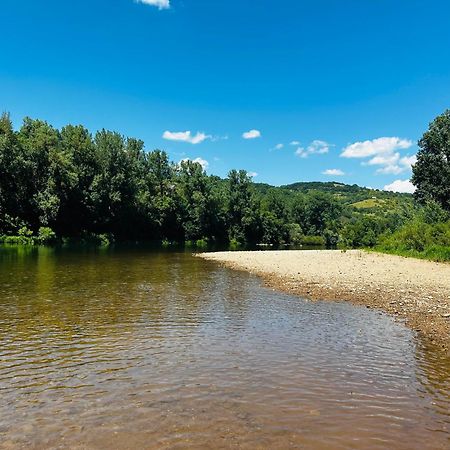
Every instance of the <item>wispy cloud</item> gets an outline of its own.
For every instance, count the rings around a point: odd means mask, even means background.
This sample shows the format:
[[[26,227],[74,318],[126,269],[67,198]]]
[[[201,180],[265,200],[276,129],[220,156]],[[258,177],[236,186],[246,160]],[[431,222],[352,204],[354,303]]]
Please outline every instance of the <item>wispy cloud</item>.
[[[164,9],[169,9],[170,7],[170,0],[134,0],[137,2],[135,3],[140,3],[152,6],[154,6],[161,10]]]
[[[291,141],[289,145],[294,146],[298,146],[300,145],[300,141],[294,140],[295,141]]]
[[[189,161],[200,164],[202,166],[203,170],[207,170],[207,169],[209,166],[209,162],[206,160],[200,157],[198,157],[194,159],[185,158],[180,161],[182,162]]]
[[[406,171],[411,170],[411,166],[417,161],[415,155],[409,155],[402,157],[398,150],[404,150],[409,148],[413,145],[412,141],[406,139],[402,139],[398,137],[384,137],[376,139],[360,142],[356,142],[345,147],[341,153],[341,157],[348,158],[367,158],[372,157],[367,161],[363,162],[363,165],[376,166],[380,166],[376,171],[377,174],[399,174]]]
[[[247,175],[253,178],[258,176],[258,173],[254,172],[248,172]]]
[[[269,151],[273,151],[280,150],[284,148],[284,144],[280,143],[274,146],[274,147],[269,149]]]
[[[298,156],[302,158],[306,158],[311,155],[316,154],[324,154],[328,153],[332,145],[324,141],[318,140],[314,140],[306,147],[298,147],[295,153]]]
[[[261,137],[261,133],[259,130],[253,129],[251,130],[243,133],[242,136],[245,139],[253,139]]]
[[[210,137],[212,142],[215,142],[223,140],[228,140],[229,138],[229,136],[228,135],[225,135],[221,136],[212,136]]]
[[[324,171],[323,170],[322,174],[330,176],[344,176],[345,174],[342,170],[338,169],[328,169]]]
[[[390,184],[384,186],[384,190],[386,191],[390,191],[404,193],[413,193],[415,192],[415,188],[413,184],[408,180],[401,180],[399,179],[394,181]]]
[[[199,144],[208,139],[213,139],[212,135],[207,135],[201,132],[197,132],[194,136],[191,132],[192,131],[177,132],[165,131],[162,136],[164,139],[173,141],[186,142],[193,144]]]

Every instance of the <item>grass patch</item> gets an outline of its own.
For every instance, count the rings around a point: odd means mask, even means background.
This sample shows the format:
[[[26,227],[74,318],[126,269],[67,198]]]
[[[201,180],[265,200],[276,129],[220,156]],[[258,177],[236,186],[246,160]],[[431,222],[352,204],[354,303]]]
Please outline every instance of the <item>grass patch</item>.
[[[380,207],[384,207],[386,203],[386,201],[382,199],[377,199],[369,198],[371,199],[367,199],[351,204],[351,206],[357,209],[368,209]]]
[[[411,257],[419,259],[429,260],[437,262],[450,262],[450,247],[446,247],[442,246],[434,245],[422,251],[413,250],[405,248],[398,248],[386,247],[381,245],[370,249],[367,249],[367,251],[373,251],[381,253],[389,254],[406,257]]]

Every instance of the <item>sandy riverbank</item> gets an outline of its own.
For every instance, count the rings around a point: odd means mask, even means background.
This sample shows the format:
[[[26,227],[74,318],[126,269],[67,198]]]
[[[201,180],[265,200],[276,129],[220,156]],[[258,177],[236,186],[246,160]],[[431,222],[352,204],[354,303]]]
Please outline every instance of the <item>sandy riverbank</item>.
[[[232,268],[245,270],[262,276],[270,286],[312,299],[347,300],[373,308],[378,308],[404,319],[409,326],[447,350],[450,350],[450,264],[437,263],[409,258],[358,251],[331,251],[313,250],[309,251],[273,251],[205,253],[197,256],[222,263]]]

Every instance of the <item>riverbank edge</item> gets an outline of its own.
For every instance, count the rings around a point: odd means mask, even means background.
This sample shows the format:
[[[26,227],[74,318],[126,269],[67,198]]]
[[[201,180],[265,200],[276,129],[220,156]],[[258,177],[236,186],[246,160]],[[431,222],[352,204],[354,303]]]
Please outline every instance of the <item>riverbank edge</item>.
[[[256,252],[221,252],[219,253],[199,253],[194,256],[218,263],[223,266],[236,270],[244,271],[261,277],[267,287],[314,301],[348,301],[354,304],[382,311],[389,314],[406,325],[417,333],[421,339],[438,348],[450,356],[450,319],[448,312],[442,315],[442,310],[431,309],[427,306],[418,310],[416,302],[412,308],[413,303],[407,300],[417,296],[432,298],[439,304],[439,298],[434,298],[435,292],[427,292],[426,286],[422,290],[411,289],[405,297],[404,289],[394,289],[381,279],[376,288],[370,285],[363,286],[346,281],[346,286],[338,285],[332,279],[319,281],[313,276],[298,275],[294,277],[281,274],[276,269],[280,264],[274,257],[273,268],[265,270],[258,269],[256,265],[234,258],[230,259],[231,254],[237,255],[243,253],[249,255]],[[361,255],[381,255],[393,258],[397,258],[399,263],[403,260],[413,259],[399,256],[356,250],[350,252],[357,252]],[[335,254],[340,253],[344,255],[346,252],[336,250]],[[445,299],[447,305],[450,296]]]

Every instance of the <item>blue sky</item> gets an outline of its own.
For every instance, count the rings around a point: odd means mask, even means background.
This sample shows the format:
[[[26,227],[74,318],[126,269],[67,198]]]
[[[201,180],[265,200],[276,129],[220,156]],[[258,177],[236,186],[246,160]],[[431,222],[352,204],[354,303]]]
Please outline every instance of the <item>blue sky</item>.
[[[286,0],[282,2],[251,0],[76,0],[0,0],[3,43],[0,61],[0,107],[10,112],[17,128],[23,116],[42,118],[59,127],[67,123],[83,123],[93,132],[102,127],[143,139],[149,149],[164,148],[175,162],[185,158],[197,159],[207,165],[207,172],[224,176],[232,168],[242,168],[256,174],[254,180],[278,185],[299,181],[334,180],[379,188],[387,186],[407,190],[417,141],[432,119],[450,106],[450,2],[429,0]]]

